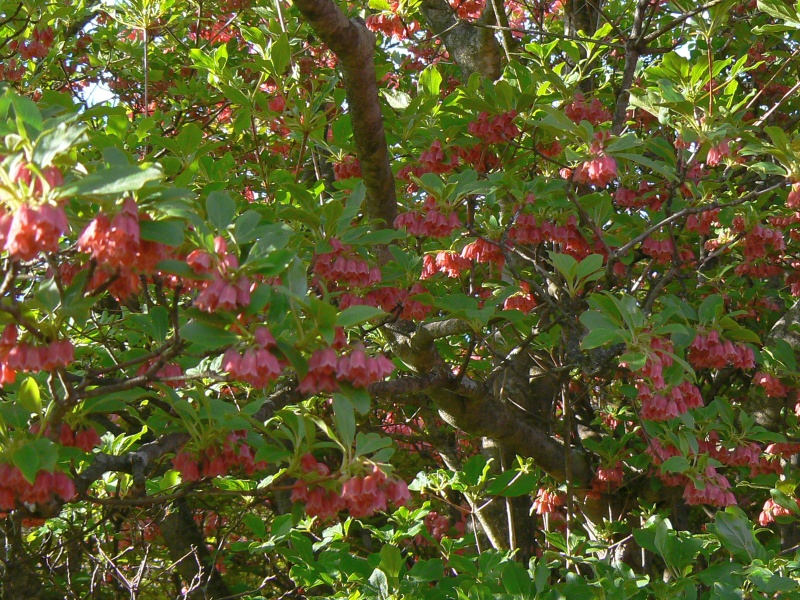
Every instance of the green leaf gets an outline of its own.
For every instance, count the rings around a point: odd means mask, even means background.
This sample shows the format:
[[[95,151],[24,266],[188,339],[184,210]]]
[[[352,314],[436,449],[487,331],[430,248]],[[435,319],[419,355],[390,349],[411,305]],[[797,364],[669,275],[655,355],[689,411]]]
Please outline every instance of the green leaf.
[[[236,203],[227,192],[215,191],[208,194],[206,201],[206,209],[209,221],[219,231],[223,231],[232,223],[236,210]]]
[[[246,513],[243,518],[243,522],[256,537],[262,539],[267,537],[266,525],[263,518],[253,513]]]
[[[126,192],[139,190],[148,182],[161,179],[162,175],[160,169],[154,166],[142,167],[135,165],[118,165],[91,174],[81,179],[58,188],[61,197],[69,197],[77,195],[116,195]]]
[[[230,331],[199,321],[194,320],[190,321],[180,329],[180,336],[204,350],[210,350],[235,344],[238,340],[238,336]]]
[[[37,452],[32,446],[28,444],[17,449],[12,456],[12,463],[17,466],[22,474],[29,483],[33,484],[39,469],[39,457]]]
[[[603,264],[603,256],[598,254],[593,254],[584,258],[578,265],[576,274],[579,280],[584,279],[602,270]]]
[[[333,393],[333,404],[334,418],[343,446],[350,448],[355,438],[356,428],[354,407],[348,398],[342,394]]]
[[[666,473],[671,472],[682,473],[688,470],[691,466],[688,460],[683,456],[672,456],[665,461],[661,466],[661,473]]]
[[[237,243],[241,245],[253,241],[258,236],[257,227],[261,220],[261,216],[256,210],[247,210],[235,220],[233,236]]]
[[[140,221],[140,234],[142,239],[149,241],[156,242],[172,247],[178,247],[183,244],[184,238],[185,222],[174,220],[163,220],[161,221]]]
[[[439,97],[442,80],[442,77],[436,65],[433,64],[426,67],[420,75],[418,85],[418,93],[424,93],[430,96]]]
[[[341,393],[345,395],[349,399],[353,406],[360,414],[365,415],[369,410],[371,401],[369,393],[365,388],[357,388],[342,382],[340,385]]]
[[[581,342],[581,347],[587,350],[599,347],[611,343],[617,343],[624,342],[624,331],[619,329],[594,329],[585,336]]]
[[[766,560],[766,550],[755,537],[752,524],[741,509],[737,507],[728,507],[725,512],[717,511],[714,523],[707,525],[707,529],[717,536],[727,550],[737,558],[748,564],[755,559]]]
[[[713,294],[703,300],[703,301],[698,309],[698,316],[700,324],[707,325],[719,320],[723,313],[724,309],[724,300],[721,295]]]
[[[355,305],[349,307],[340,313],[337,318],[337,325],[344,327],[349,327],[369,321],[376,317],[385,313],[382,309],[375,307],[364,305]]]
[[[550,259],[554,266],[564,278],[568,284],[572,283],[576,277],[577,269],[577,260],[570,255],[550,252]]]
[[[7,425],[19,430],[23,430],[27,429],[31,414],[27,409],[17,402],[0,402],[0,423]]]
[[[288,66],[291,56],[291,49],[288,37],[284,32],[271,44],[269,51],[269,56],[273,66],[273,74],[278,77],[282,76]]]
[[[622,158],[648,168],[654,172],[663,176],[671,181],[676,179],[675,168],[664,163],[655,161],[638,154],[628,153],[618,153],[615,157]]]
[[[68,122],[64,122],[59,124],[54,128],[44,133],[37,139],[33,152],[32,159],[35,164],[42,168],[49,166],[54,158],[65,152],[84,139],[85,126],[79,126]]]
[[[527,598],[532,596],[531,591],[533,584],[530,574],[523,566],[516,562],[509,562],[503,567],[502,574],[502,581],[505,588],[508,593]]]
[[[386,574],[380,569],[376,568],[369,577],[368,586],[369,591],[364,595],[368,597],[373,597],[377,595],[379,598],[388,600],[389,596],[389,585]]]
[[[380,551],[381,560],[378,567],[388,576],[393,579],[398,577],[402,569],[404,563],[401,551],[395,546],[385,544]]]
[[[440,579],[444,576],[444,568],[442,559],[437,558],[429,560],[421,560],[417,561],[408,573],[408,577],[415,582],[420,583],[426,583],[436,581]]]
[[[361,456],[370,454],[378,450],[392,446],[392,439],[385,437],[373,432],[365,434],[362,432],[358,432],[356,436],[356,455]]]
[[[165,341],[169,333],[170,327],[170,320],[168,310],[161,305],[151,308],[147,316],[150,320],[154,339],[162,344]]]
[[[591,331],[595,329],[618,329],[621,323],[615,322],[604,313],[594,310],[590,310],[581,314],[579,318],[580,322]]]
[[[41,400],[39,386],[35,379],[31,377],[27,377],[20,386],[17,398],[20,404],[30,413],[41,413]]]
[[[789,26],[800,29],[800,16],[796,10],[792,10],[786,3],[781,0],[758,0],[757,5],[758,9],[778,19],[786,21]]]

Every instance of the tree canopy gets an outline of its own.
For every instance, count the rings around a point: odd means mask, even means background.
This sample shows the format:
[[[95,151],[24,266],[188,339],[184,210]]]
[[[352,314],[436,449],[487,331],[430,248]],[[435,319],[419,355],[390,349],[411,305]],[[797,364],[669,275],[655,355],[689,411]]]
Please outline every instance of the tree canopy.
[[[387,0],[64,0],[0,0],[0,589],[3,598],[350,598],[354,599],[615,598],[800,598],[800,368],[800,8],[782,0]]]

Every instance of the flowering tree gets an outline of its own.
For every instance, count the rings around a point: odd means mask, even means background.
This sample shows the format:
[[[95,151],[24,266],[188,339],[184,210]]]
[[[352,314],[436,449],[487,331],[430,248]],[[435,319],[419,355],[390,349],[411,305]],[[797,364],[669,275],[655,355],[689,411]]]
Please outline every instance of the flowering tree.
[[[798,503],[800,295],[799,9],[780,0],[630,1],[448,0],[336,3],[331,0],[132,0],[44,3],[1,0],[0,5],[0,470],[0,589],[6,598],[742,598],[800,597]]]

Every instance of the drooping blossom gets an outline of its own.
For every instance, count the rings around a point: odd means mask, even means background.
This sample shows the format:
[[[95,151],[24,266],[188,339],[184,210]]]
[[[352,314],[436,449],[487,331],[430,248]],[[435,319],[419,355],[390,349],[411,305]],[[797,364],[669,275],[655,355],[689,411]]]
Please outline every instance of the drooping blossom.
[[[11,219],[5,242],[4,248],[12,257],[23,260],[32,260],[41,252],[57,252],[59,239],[64,232],[68,231],[69,227],[63,207],[47,203],[38,206],[24,204],[15,211]]]

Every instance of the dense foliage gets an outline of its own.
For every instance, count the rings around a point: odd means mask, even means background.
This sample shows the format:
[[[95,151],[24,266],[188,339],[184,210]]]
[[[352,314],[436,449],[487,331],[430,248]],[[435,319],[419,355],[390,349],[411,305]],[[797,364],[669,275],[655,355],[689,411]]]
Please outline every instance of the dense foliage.
[[[800,598],[800,394],[800,95],[800,9],[780,0],[669,0],[429,0],[346,2],[327,0],[66,0],[0,0],[0,526],[0,589],[4,598]]]

